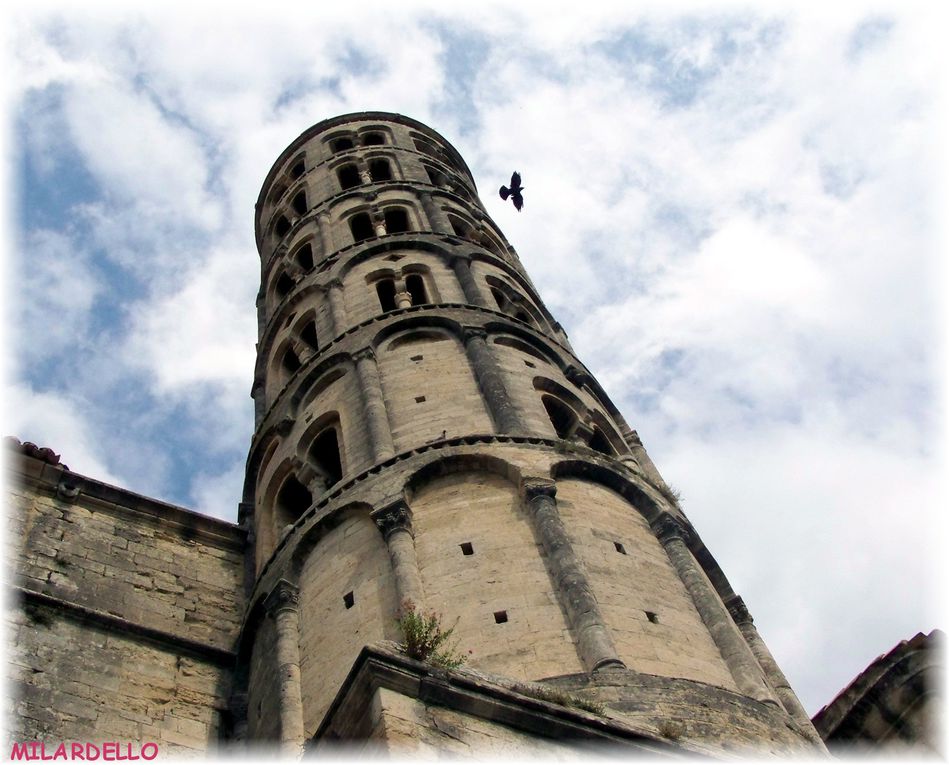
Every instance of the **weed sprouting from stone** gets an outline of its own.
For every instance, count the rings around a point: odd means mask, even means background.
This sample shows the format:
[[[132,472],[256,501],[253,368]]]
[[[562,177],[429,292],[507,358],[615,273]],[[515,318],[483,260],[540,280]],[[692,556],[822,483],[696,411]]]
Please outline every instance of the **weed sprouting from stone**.
[[[457,644],[447,645],[458,622],[450,628],[442,629],[441,616],[433,611],[421,613],[411,601],[404,601],[397,617],[397,621],[404,640],[403,651],[410,657],[446,669],[455,669],[464,664],[467,659],[466,655],[458,653]]]

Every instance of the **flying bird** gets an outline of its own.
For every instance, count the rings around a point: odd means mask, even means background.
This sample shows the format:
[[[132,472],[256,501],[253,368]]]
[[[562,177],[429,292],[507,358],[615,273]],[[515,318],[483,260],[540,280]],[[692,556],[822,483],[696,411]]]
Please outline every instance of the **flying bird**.
[[[523,206],[523,199],[521,193],[524,189],[521,185],[521,178],[519,172],[516,171],[511,175],[510,188],[502,185],[499,190],[499,194],[502,200],[507,200],[509,196],[516,210],[520,211]]]

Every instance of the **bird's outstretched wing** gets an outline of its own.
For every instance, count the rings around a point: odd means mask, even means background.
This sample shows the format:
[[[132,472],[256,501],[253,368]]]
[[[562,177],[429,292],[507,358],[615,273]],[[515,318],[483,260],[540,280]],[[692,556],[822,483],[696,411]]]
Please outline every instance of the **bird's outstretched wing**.
[[[511,193],[511,190],[506,187],[502,185],[499,190],[499,194],[501,199],[506,201],[508,197]]]
[[[516,210],[519,211],[523,208],[523,198],[521,194],[515,191],[511,195],[512,202]]]

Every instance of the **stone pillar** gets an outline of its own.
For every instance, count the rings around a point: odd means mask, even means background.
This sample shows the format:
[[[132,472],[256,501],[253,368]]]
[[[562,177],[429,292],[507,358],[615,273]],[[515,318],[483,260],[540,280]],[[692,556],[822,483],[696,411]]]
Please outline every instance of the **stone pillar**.
[[[383,536],[390,556],[400,608],[408,600],[419,610],[423,608],[424,593],[415,550],[411,511],[404,500],[399,500],[373,513],[372,517]]]
[[[822,741],[801,703],[758,632],[751,616],[741,597],[734,595],[726,601],[726,607],[772,686],[783,707],[809,738],[816,743]]]
[[[625,667],[617,652],[581,562],[575,553],[559,515],[556,502],[556,485],[552,480],[527,478],[523,482],[526,504],[537,535],[541,542],[547,557],[547,564],[558,596],[567,613],[572,628],[577,637],[579,657],[589,673],[606,667]]]
[[[430,230],[435,233],[449,235],[453,234],[453,230],[447,217],[438,204],[434,200],[430,192],[421,191],[418,195],[429,224]]]
[[[403,290],[395,293],[394,297],[396,308],[404,308],[412,306],[412,299],[411,294],[407,291]]]
[[[338,279],[334,279],[325,286],[325,293],[328,297],[330,309],[330,315],[334,337],[337,337],[345,332],[348,327],[348,318],[342,292],[342,282]]]
[[[324,254],[328,254],[336,251],[335,243],[332,232],[332,225],[330,224],[329,215],[325,212],[320,212],[316,217],[316,222],[318,227],[322,249]]]
[[[478,287],[471,271],[471,258],[464,256],[454,256],[451,260],[451,265],[458,280],[464,295],[467,303],[473,305],[483,308],[489,308],[488,303]]]
[[[281,752],[287,756],[298,756],[302,753],[305,735],[304,730],[300,669],[298,604],[299,600],[298,587],[285,580],[280,580],[268,596],[264,604],[265,608],[275,621],[277,641],[276,650],[280,704]]]
[[[394,456],[395,451],[375,357],[370,347],[355,354],[356,373],[366,415],[371,450],[374,462],[382,462]]]
[[[525,429],[509,394],[498,364],[485,339],[487,333],[483,328],[464,328],[464,337],[466,352],[489,412],[497,430],[504,434],[522,433]]]
[[[765,682],[760,668],[725,607],[704,575],[686,544],[687,532],[682,523],[667,513],[662,513],[653,526],[655,533],[665,549],[680,579],[684,584],[711,636],[719,649],[740,692],[752,698],[777,705],[776,700]]]

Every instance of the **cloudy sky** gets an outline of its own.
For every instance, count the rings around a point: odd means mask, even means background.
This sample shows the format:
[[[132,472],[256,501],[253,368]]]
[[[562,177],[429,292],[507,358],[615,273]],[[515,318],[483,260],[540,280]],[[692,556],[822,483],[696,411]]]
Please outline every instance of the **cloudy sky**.
[[[175,14],[109,7],[80,11],[50,4],[8,13],[7,253],[5,432],[55,449],[72,470],[233,521],[253,425],[251,402],[259,264],[253,237],[253,208],[264,177],[281,150],[313,122],[347,112],[384,109],[428,123],[457,147],[471,168],[489,211],[518,252],[549,308],[567,329],[576,350],[639,433],[666,480],[683,494],[683,507],[740,594],[810,713],[814,713],[876,656],[918,631],[947,626],[932,583],[944,501],[944,268],[936,254],[945,237],[938,224],[945,172],[939,21],[921,7],[827,3],[815,12],[776,5],[621,6],[484,4],[477,13],[392,3],[346,3],[344,11],[250,11],[239,5],[175,4]],[[515,167],[524,175],[526,207],[520,215],[501,203],[495,191]]]

